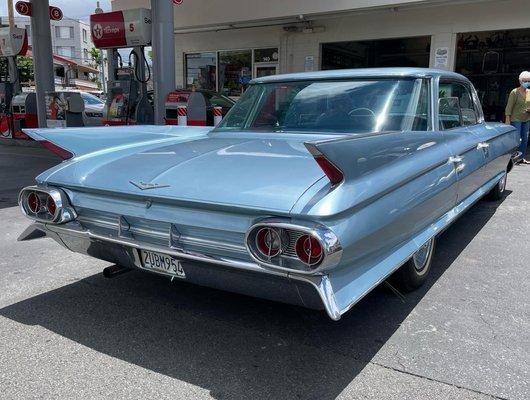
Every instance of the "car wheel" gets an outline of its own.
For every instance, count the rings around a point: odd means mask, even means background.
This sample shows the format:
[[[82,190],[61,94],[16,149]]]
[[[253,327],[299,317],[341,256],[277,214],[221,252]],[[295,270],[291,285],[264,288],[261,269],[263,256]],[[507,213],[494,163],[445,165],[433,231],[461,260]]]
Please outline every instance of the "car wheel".
[[[488,193],[487,197],[489,200],[496,201],[501,200],[504,196],[506,187],[507,177],[507,173],[505,173],[497,183],[493,189]]]
[[[435,238],[433,237],[417,250],[407,262],[394,273],[391,280],[399,289],[408,292],[412,291],[420,287],[426,280],[431,268],[432,260],[435,249]]]

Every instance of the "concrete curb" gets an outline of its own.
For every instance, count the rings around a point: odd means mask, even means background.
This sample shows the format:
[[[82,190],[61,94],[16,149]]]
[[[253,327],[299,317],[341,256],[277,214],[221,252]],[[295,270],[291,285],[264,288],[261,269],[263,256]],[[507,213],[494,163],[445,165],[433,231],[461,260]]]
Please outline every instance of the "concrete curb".
[[[5,139],[0,139],[0,146],[14,146],[29,147],[38,148],[42,147],[39,143],[33,140],[23,140],[7,138]]]

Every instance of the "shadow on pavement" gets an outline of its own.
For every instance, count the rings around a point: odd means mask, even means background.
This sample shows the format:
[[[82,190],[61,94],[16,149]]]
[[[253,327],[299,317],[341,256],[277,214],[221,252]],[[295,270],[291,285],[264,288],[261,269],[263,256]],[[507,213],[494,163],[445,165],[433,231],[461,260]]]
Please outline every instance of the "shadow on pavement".
[[[0,315],[27,325],[38,325],[99,352],[206,389],[216,398],[292,398],[335,399],[361,371],[394,333],[416,305],[494,214],[499,203],[480,202],[443,234],[439,241],[431,278],[424,287],[406,296],[404,303],[382,286],[376,289],[337,322],[332,321],[323,313],[190,285],[180,282],[169,285],[164,278],[135,271],[107,281],[99,274],[1,309]]]
[[[59,157],[44,148],[36,147],[8,146],[4,144],[0,144],[0,182],[2,183],[0,189],[0,209],[16,206],[18,199],[18,193],[23,187],[35,184],[35,177],[44,171],[58,164],[62,161]]]

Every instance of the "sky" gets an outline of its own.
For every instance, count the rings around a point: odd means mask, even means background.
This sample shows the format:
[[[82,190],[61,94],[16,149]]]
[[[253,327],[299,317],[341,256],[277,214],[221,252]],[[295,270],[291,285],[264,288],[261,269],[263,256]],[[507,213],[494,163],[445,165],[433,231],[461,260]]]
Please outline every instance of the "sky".
[[[95,0],[49,0],[49,4],[61,8],[64,15],[71,18],[88,20],[89,15],[94,13],[97,1]],[[0,16],[7,16],[7,0],[0,0]],[[100,0],[100,7],[105,11],[111,11],[111,0]],[[15,19],[18,15],[15,9]],[[17,1],[13,0],[13,4]]]

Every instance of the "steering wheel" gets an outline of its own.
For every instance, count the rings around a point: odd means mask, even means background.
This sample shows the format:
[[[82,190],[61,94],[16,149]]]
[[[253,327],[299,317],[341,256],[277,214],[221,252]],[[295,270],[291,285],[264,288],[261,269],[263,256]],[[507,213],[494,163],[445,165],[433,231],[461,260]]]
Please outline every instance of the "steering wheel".
[[[370,115],[374,118],[376,118],[376,116],[374,112],[370,109],[369,108],[361,107],[362,108],[357,108],[350,111],[348,114],[350,117],[361,116],[365,116]],[[368,113],[358,113],[364,111]]]

